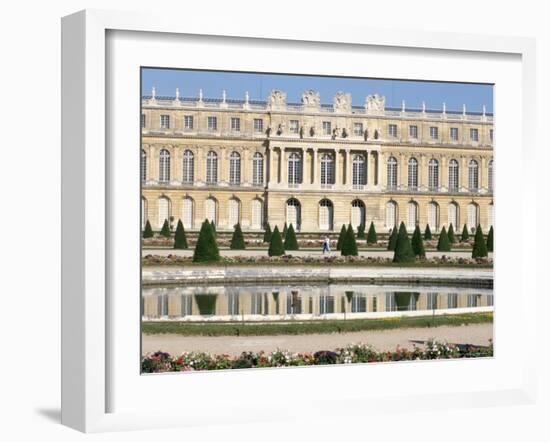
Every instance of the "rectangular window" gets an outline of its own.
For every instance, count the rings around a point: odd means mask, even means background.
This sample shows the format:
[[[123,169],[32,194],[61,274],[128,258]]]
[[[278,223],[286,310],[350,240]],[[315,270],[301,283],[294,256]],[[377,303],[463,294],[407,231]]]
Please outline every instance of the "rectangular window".
[[[451,127],[450,130],[450,139],[453,141],[458,141],[458,128],[454,127]]]
[[[264,132],[263,131],[263,119],[254,119],[254,131],[260,133]]]
[[[329,121],[323,121],[322,125],[323,127],[323,134],[326,135],[331,135],[332,131],[331,126],[331,122]]]
[[[184,117],[184,129],[187,130],[192,130],[193,128],[193,116],[187,115],[185,116]]]
[[[489,131],[490,137],[490,141],[493,142],[493,129],[490,129],[490,133]]]
[[[163,129],[169,129],[170,127],[170,116],[168,115],[161,115],[160,118],[160,127]]]
[[[417,139],[418,137],[418,128],[416,125],[413,125],[409,126],[409,136],[410,138]]]
[[[430,138],[436,140],[438,139],[438,127],[436,127],[432,126],[431,128],[430,126]]]
[[[290,133],[292,133],[297,134],[299,131],[299,121],[297,120],[290,120],[289,123],[289,129]]]
[[[217,117],[211,116],[210,115],[207,119],[207,129],[210,131],[216,131],[217,129]]]
[[[361,123],[354,123],[354,135],[358,136],[362,136],[363,134],[363,124]]]
[[[145,114],[141,114],[141,128],[145,128],[146,124],[146,118]]]
[[[477,142],[479,138],[478,128],[471,128],[470,131],[470,140],[473,142]]]
[[[236,117],[231,117],[230,122],[230,127],[232,132],[239,132],[240,130],[240,118]]]
[[[394,138],[397,137],[397,125],[395,124],[389,124],[388,127],[388,132],[389,136]]]

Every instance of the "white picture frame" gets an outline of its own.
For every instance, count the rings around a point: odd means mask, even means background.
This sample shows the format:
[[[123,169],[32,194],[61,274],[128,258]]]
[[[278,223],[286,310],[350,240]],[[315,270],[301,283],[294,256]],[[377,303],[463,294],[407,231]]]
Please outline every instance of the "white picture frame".
[[[507,404],[534,404],[536,363],[532,358],[513,362],[508,347],[521,340],[526,355],[533,351],[536,324],[523,313],[537,302],[535,268],[526,265],[529,256],[535,256],[535,244],[527,239],[525,228],[520,228],[521,246],[514,260],[502,249],[495,260],[496,356],[491,360],[359,365],[351,367],[317,367],[309,369],[256,370],[178,375],[139,376],[139,356],[119,355],[120,341],[136,338],[136,316],[125,323],[122,305],[135,310],[121,290],[130,280],[132,293],[140,281],[119,276],[121,254],[136,260],[127,265],[132,276],[139,265],[139,222],[123,236],[118,212],[135,213],[140,192],[135,185],[135,201],[122,208],[120,197],[132,189],[121,184],[139,173],[139,168],[121,161],[124,151],[109,148],[120,145],[121,137],[127,137],[129,147],[134,145],[126,127],[139,127],[139,119],[129,114],[110,131],[106,122],[120,117],[120,109],[110,108],[117,71],[110,66],[132,66],[140,61],[134,50],[125,61],[110,37],[139,38],[144,55],[148,44],[161,53],[163,39],[171,45],[185,44],[185,38],[197,45],[224,45],[229,38],[237,50],[258,50],[263,44],[275,51],[294,45],[297,52],[341,50],[352,51],[370,50],[388,58],[388,65],[405,56],[414,66],[412,51],[435,60],[430,67],[434,79],[449,80],[438,70],[437,59],[452,56],[468,57],[491,70],[485,59],[495,57],[510,65],[509,71],[492,74],[456,72],[456,81],[490,80],[501,74],[503,89],[496,83],[495,116],[498,171],[495,178],[499,201],[495,216],[503,227],[512,208],[504,198],[520,201],[519,227],[534,226],[537,189],[515,186],[503,179],[514,164],[525,172],[534,160],[535,45],[532,39],[413,31],[392,32],[373,28],[306,26],[298,29],[286,24],[209,21],[185,21],[165,15],[88,10],[63,18],[62,25],[62,424],[86,432],[206,425],[217,423],[259,422],[338,415],[369,415],[379,411],[394,413],[408,409],[431,410]],[[374,384],[351,384],[366,372],[380,380],[394,375],[431,376],[441,380],[447,375],[462,373],[472,381],[456,380],[452,388],[401,385],[376,388]],[[314,394],[314,382],[323,377],[329,384],[346,369],[342,390]],[[294,73],[308,66],[315,73],[337,72],[313,57],[302,65],[296,63]],[[194,400],[192,405],[176,407],[168,392],[176,395],[179,388]],[[275,398],[275,393],[284,384],[301,383],[302,393],[290,388],[284,398]],[[195,68],[229,68],[228,61],[222,57]],[[269,401],[259,395],[251,402],[248,397],[261,385],[267,385]],[[512,332],[510,328],[513,309],[520,313],[515,320],[522,326]],[[394,64],[393,77],[414,78]],[[166,400],[161,407],[146,399],[153,393]],[[498,293],[522,293],[514,303]],[[492,374],[485,383],[472,378],[478,373]],[[522,161],[512,158],[507,146],[514,146]],[[520,277],[513,277],[518,258],[522,264]],[[138,89],[134,104],[139,107]],[[127,379],[121,373],[129,369]],[[495,236],[496,251],[500,240]],[[121,97],[117,106],[128,98]]]

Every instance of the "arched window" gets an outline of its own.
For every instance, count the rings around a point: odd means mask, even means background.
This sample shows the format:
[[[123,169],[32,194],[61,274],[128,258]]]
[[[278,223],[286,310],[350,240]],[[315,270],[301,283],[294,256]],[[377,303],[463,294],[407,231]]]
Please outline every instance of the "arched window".
[[[228,210],[228,224],[230,228],[234,228],[233,227],[240,222],[240,201],[236,198],[231,198],[229,199]]]
[[[449,182],[448,184],[450,193],[451,192],[456,192],[458,191],[459,183],[459,166],[458,162],[454,159],[451,159],[449,163],[449,177],[448,175]]]
[[[351,216],[351,222],[352,226],[356,231],[359,226],[365,226],[365,207],[364,203],[360,200],[356,199],[356,200],[352,201]]]
[[[213,221],[216,226],[217,224],[217,202],[214,198],[210,197],[206,199],[205,208],[205,217],[209,222]]]
[[[300,230],[301,220],[301,208],[300,203],[296,198],[292,198],[287,201],[286,214],[286,219],[287,225],[292,224],[295,230]]]
[[[387,187],[391,189],[395,189],[397,186],[397,161],[395,157],[392,156],[388,159],[387,164]]]
[[[479,223],[478,206],[474,203],[469,203],[467,209],[467,221],[468,229],[471,231],[475,231],[476,228]]]
[[[300,155],[295,152],[290,154],[288,162],[288,181],[289,187],[297,187],[302,181],[302,163]]]
[[[488,163],[488,188],[489,192],[492,192],[493,190],[493,160],[490,160]]]
[[[264,179],[263,165],[264,163],[263,156],[260,152],[256,152],[253,157],[253,162],[252,166],[253,174],[253,185],[263,185]]]
[[[170,181],[170,154],[168,150],[162,149],[159,156],[159,182],[166,182]]]
[[[208,184],[216,184],[218,180],[218,159],[217,154],[213,151],[209,151],[207,155],[206,168],[206,180]]]
[[[410,158],[408,162],[408,186],[409,190],[417,190],[418,186],[418,161],[414,158]]]
[[[397,203],[393,201],[389,201],[386,205],[386,227],[388,228],[392,228],[396,227],[397,219]]]
[[[324,153],[321,157],[321,187],[331,187],[335,183],[334,156],[330,153]]]
[[[184,228],[189,229],[193,228],[193,199],[189,197],[184,197],[182,203],[182,221]]]
[[[193,152],[189,150],[185,150],[183,157],[183,172],[182,179],[183,183],[194,183],[194,156]]]
[[[492,203],[491,202],[488,206],[488,225],[487,227],[489,228],[494,225],[494,204]]]
[[[352,183],[354,189],[363,189],[363,187],[367,182],[366,165],[365,156],[358,154],[354,155],[352,163]]]
[[[327,199],[322,199],[319,204],[319,230],[333,230],[333,205],[331,201]]]
[[[418,206],[416,202],[412,201],[408,203],[407,229],[412,230],[414,230],[418,222]]]
[[[439,205],[435,202],[431,201],[433,202],[428,203],[428,224],[431,230],[436,232],[439,231]]]
[[[141,222],[142,230],[145,226],[146,222],[148,218],[148,206],[147,201],[146,199],[142,197],[141,200]]]
[[[479,176],[478,171],[478,165],[477,161],[473,160],[472,159],[469,163],[468,170],[468,184],[470,192],[477,192],[479,187],[479,182],[478,178]]]
[[[451,202],[448,206],[448,223],[450,227],[451,223],[455,232],[458,231],[460,219],[459,218],[459,209],[457,204],[453,202]]]
[[[251,227],[254,229],[261,229],[263,225],[263,201],[258,198],[252,199],[251,210]]]
[[[230,159],[229,180],[231,185],[239,185],[241,181],[241,169],[240,154],[234,151],[230,155]]]
[[[162,228],[163,225],[166,219],[169,221],[170,215],[170,201],[167,197],[161,196],[158,200],[158,214],[157,225],[159,229]]]
[[[141,170],[140,168],[141,174],[141,182],[145,182],[147,177],[147,165],[146,167],[147,156],[145,150],[141,150]]]
[[[437,191],[439,187],[439,162],[435,159],[431,159],[428,164],[428,182],[429,190],[433,191]]]

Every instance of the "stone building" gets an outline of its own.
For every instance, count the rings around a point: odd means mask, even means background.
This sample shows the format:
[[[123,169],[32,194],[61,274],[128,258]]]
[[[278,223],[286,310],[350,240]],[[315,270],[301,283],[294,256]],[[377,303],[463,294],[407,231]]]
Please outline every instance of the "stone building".
[[[321,103],[320,94],[311,90],[304,92],[300,103],[288,103],[284,92],[275,90],[263,101],[228,99],[224,91],[222,98],[196,98],[170,97],[158,97],[153,89],[152,95],[142,97],[141,131],[142,225],[148,218],[154,229],[159,229],[166,218],[174,226],[180,218],[187,230],[197,230],[204,219],[214,220],[218,230],[230,230],[239,221],[244,231],[261,231],[266,223],[281,228],[286,221],[301,232],[339,231],[342,224],[369,225],[372,220],[378,232],[385,232],[403,220],[410,231],[418,224],[423,228],[427,224],[436,232],[452,223],[456,230],[466,223],[471,230],[479,223],[485,230],[493,224],[493,115],[485,112],[477,112],[443,110],[415,109],[386,107],[384,96],[368,95],[363,106],[353,106],[350,94],[338,92],[330,104]]]

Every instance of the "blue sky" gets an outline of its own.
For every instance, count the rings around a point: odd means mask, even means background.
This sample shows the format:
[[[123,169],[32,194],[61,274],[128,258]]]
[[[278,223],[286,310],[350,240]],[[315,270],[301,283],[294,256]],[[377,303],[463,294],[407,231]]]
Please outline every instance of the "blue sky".
[[[150,95],[152,86],[156,87],[157,96],[174,96],[176,87],[179,87],[181,96],[190,97],[198,97],[199,89],[203,89],[204,98],[221,98],[223,89],[227,90],[227,98],[236,99],[243,99],[247,90],[251,100],[265,100],[271,89],[279,89],[287,92],[287,102],[300,102],[301,95],[304,90],[312,89],[319,91],[322,103],[332,103],[332,99],[337,91],[351,92],[354,105],[362,106],[367,95],[377,93],[386,96],[386,107],[401,107],[401,101],[405,100],[407,108],[420,108],[424,100],[428,109],[441,109],[444,101],[448,110],[461,111],[464,103],[469,112],[481,112],[482,106],[486,105],[487,112],[493,112],[493,86],[484,84],[455,83],[334,77],[247,73],[169,69],[143,68],[142,73],[142,95]]]

